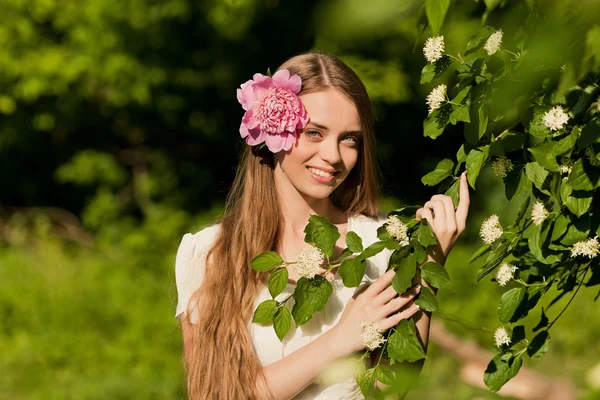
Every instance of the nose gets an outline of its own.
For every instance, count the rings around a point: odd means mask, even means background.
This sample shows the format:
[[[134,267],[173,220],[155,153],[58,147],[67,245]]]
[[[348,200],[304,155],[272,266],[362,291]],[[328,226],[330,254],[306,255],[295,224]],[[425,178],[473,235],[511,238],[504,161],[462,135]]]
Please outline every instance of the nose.
[[[320,156],[322,160],[333,166],[342,162],[342,158],[340,150],[340,144],[332,136],[321,142],[320,152]]]

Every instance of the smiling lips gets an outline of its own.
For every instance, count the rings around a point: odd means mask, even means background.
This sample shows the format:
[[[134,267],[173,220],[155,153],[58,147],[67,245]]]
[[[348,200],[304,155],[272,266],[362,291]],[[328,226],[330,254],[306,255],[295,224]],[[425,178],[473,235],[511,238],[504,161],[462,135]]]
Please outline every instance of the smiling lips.
[[[307,167],[308,171],[310,172],[314,179],[318,181],[318,182],[325,183],[333,181],[335,177],[339,171],[333,170],[328,170],[312,167]]]

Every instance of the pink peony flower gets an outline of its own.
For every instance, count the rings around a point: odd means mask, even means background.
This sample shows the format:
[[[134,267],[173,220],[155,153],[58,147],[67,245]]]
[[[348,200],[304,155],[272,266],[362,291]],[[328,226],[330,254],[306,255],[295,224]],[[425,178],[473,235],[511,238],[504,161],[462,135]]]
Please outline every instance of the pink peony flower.
[[[263,143],[274,153],[284,150],[289,150],[296,141],[296,131],[305,127],[308,122],[308,114],[297,94],[300,90],[302,82],[300,77],[295,74],[291,75],[288,70],[284,69],[275,73],[272,78],[261,74],[254,74],[253,79],[246,82],[237,91],[237,98],[245,111],[240,127],[241,137],[246,139],[246,143],[250,145],[257,145]]]

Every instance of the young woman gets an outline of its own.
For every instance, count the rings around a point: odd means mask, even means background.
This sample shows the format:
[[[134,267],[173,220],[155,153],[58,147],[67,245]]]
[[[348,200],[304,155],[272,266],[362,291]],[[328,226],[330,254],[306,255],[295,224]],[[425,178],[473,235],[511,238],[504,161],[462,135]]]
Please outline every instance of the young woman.
[[[250,322],[258,303],[270,298],[266,283],[268,274],[255,271],[248,264],[260,252],[275,250],[286,260],[292,261],[304,247],[304,229],[311,214],[326,216],[341,232],[335,256],[345,247],[345,237],[348,231],[356,232],[367,246],[377,240],[375,231],[384,221],[378,206],[378,171],[371,105],[364,85],[353,71],[336,57],[324,53],[312,52],[291,58],[282,65],[272,79],[258,75],[238,89],[238,99],[246,111],[239,131],[247,141],[228,200],[225,215],[219,223],[183,237],[176,259],[178,302],[176,314],[182,325],[188,394],[191,399],[356,399],[363,398],[352,377],[335,383],[322,384],[317,378],[326,368],[364,348],[361,338],[362,322],[374,322],[382,330],[395,326],[401,319],[415,316],[419,336],[426,349],[431,315],[419,310],[412,300],[420,286],[416,285],[400,296],[390,284],[395,271],[386,271],[389,252],[383,252],[369,260],[361,289],[344,287],[338,274],[329,272],[324,276],[332,282],[334,291],[323,311],[315,313],[309,322],[288,332],[281,343],[271,327]],[[417,217],[427,219],[438,240],[438,247],[426,258],[443,264],[448,253],[465,226],[469,203],[468,188],[464,172],[461,179],[459,208],[455,209],[449,196],[435,195],[417,211]],[[288,285],[281,296],[289,297],[299,276],[290,264]],[[293,297],[285,304],[291,308]]]

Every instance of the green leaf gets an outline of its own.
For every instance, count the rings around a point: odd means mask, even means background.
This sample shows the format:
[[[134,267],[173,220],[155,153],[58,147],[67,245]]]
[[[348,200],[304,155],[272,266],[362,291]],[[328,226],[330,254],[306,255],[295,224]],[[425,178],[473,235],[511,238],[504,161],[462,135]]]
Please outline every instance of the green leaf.
[[[317,274],[314,278],[310,279],[303,277],[298,280],[296,288],[293,294],[295,302],[292,309],[292,315],[296,324],[298,327],[306,323],[312,318],[312,314],[317,311],[322,311],[329,297],[333,291],[333,289],[329,281]]]
[[[550,232],[551,227],[556,217],[551,215],[540,225],[531,225],[528,229],[528,246],[532,254],[536,257],[538,261],[547,264],[551,264],[560,260],[559,256],[555,254],[544,255],[544,251],[548,252],[545,244],[547,237]]]
[[[420,222],[419,227],[416,232],[417,239],[422,246],[426,248],[437,243],[436,237],[433,232],[426,219],[422,219]]]
[[[529,345],[527,349],[527,353],[530,357],[535,359],[540,357],[548,351],[550,344],[550,337],[548,331],[542,331],[536,335]]]
[[[528,110],[531,117],[528,125],[526,125],[530,134],[535,137],[544,138],[552,135],[552,131],[547,127],[543,121],[543,117],[546,112],[551,108],[547,107],[536,107]]]
[[[516,375],[522,366],[522,358],[520,357],[511,356],[508,360],[504,359],[505,355],[503,354],[498,354],[490,361],[484,374],[484,381],[486,385],[492,392],[496,392],[500,390],[502,386]]]
[[[484,146],[478,149],[474,149],[470,151],[467,157],[467,170],[469,171],[467,177],[469,183],[474,190],[476,181],[481,169],[489,159],[489,146]]]
[[[375,375],[378,381],[379,381],[386,385],[392,385],[395,381],[394,373],[390,367],[384,364],[380,364],[376,367],[375,371]]]
[[[438,302],[436,297],[428,287],[422,286],[421,291],[418,298],[415,302],[420,308],[426,311],[433,312],[437,311],[439,307]]]
[[[524,217],[527,212],[529,205],[532,199],[528,196],[523,202],[520,206],[514,221],[513,222],[508,228],[509,232],[510,231],[516,227],[517,227]]]
[[[284,305],[278,309],[274,316],[273,322],[275,331],[280,341],[282,341],[285,336],[288,332],[291,326],[291,317],[289,309]]]
[[[450,4],[450,0],[425,0],[425,9],[428,21],[430,26],[432,30],[432,34],[435,36],[439,35],[442,26],[448,9]]]
[[[429,114],[427,118],[423,121],[424,136],[429,137],[435,139],[442,134],[445,128],[449,122],[449,118],[451,114],[453,109],[452,105],[448,103],[444,103],[441,107],[435,110]]]
[[[562,139],[555,143],[555,145],[552,151],[556,156],[565,156],[570,154],[574,148],[578,137],[579,128],[574,128],[571,133]]]
[[[544,168],[550,171],[555,172],[559,170],[559,166],[556,160],[556,156],[554,153],[555,146],[555,142],[551,141],[545,141],[535,147],[527,149],[533,156],[536,161]]]
[[[362,252],[363,250],[362,238],[352,231],[349,231],[346,235],[346,244],[350,250],[354,253]]]
[[[545,193],[549,194],[546,189],[543,189],[543,184],[545,180],[549,173],[549,172],[542,167],[539,163],[535,162],[531,162],[526,165],[525,169],[527,177],[539,190]]]
[[[432,186],[438,184],[444,180],[444,179],[452,174],[452,170],[454,166],[454,162],[449,159],[444,159],[438,163],[435,169],[427,174],[421,178],[421,182],[426,185]]]
[[[409,362],[413,362],[422,359],[426,357],[425,353],[416,335],[416,331],[415,324],[413,319],[402,319],[397,325],[393,333],[389,336],[387,348],[388,354],[398,362],[408,361]]]
[[[266,323],[272,321],[275,313],[278,309],[276,300],[266,300],[261,302],[255,311],[253,317],[253,322],[262,323]]]
[[[508,171],[507,177],[503,178],[505,186],[505,195],[507,200],[511,201],[517,197],[521,194],[531,191],[532,184],[530,180],[528,179],[524,168],[516,168],[509,172]]]
[[[498,309],[498,313],[500,321],[504,323],[509,322],[515,313],[517,309],[525,297],[526,289],[525,287],[520,287],[518,288],[510,289],[502,295]]]
[[[420,83],[424,84],[428,83],[442,75],[448,68],[452,64],[452,60],[447,55],[443,55],[442,57],[433,63],[428,63],[422,70],[421,75],[421,79]]]
[[[484,244],[473,254],[469,261],[469,263],[471,263],[475,261],[477,259],[484,255],[490,251],[492,247],[488,244]]]
[[[578,147],[578,151],[588,146],[597,141],[600,136],[600,117],[597,116],[589,121],[587,125],[583,129],[577,143]]]
[[[421,267],[421,275],[428,283],[437,288],[440,288],[443,284],[450,283],[450,279],[449,275],[447,271],[444,267],[437,263],[433,262],[429,262]]]
[[[491,143],[490,148],[490,156],[499,156],[522,149],[527,138],[526,134],[519,132],[507,132],[502,134],[500,138]]]
[[[580,190],[591,191],[595,189],[599,179],[600,175],[597,168],[592,167],[588,164],[584,164],[584,159],[580,157],[574,164],[571,173],[569,174],[567,182],[568,182],[569,186],[575,190]]]
[[[455,107],[449,118],[449,122],[454,125],[455,125],[459,122],[471,123],[470,114],[470,104],[466,103],[459,106]]]
[[[253,259],[250,264],[253,269],[263,272],[268,271],[277,267],[284,263],[284,261],[276,252],[272,251],[268,251],[260,254]]]
[[[305,242],[313,245],[322,250],[327,257],[332,257],[333,255],[335,245],[340,236],[338,229],[328,221],[326,217],[311,215],[309,218],[309,224],[304,228],[305,236]]]
[[[465,124],[464,135],[468,142],[474,145],[476,145],[486,132],[488,123],[488,115],[486,109],[486,104],[484,103],[484,99],[479,99],[473,103],[470,112],[470,117],[471,123]],[[469,175],[471,172],[469,168]]]
[[[288,282],[288,270],[285,268],[280,268],[275,271],[269,276],[268,283],[268,288],[271,295],[274,298],[282,292],[286,286]]]
[[[544,309],[542,307],[540,322],[533,328],[533,332],[535,332],[548,326],[549,324],[549,320],[545,314],[544,311]]]
[[[343,282],[346,287],[358,287],[363,277],[365,272],[366,266],[365,260],[358,258],[351,258],[342,262],[339,268],[339,273],[342,278]]]
[[[452,198],[455,209],[458,206],[459,202],[459,191],[460,179],[456,179],[453,183],[446,191],[444,194]]]
[[[469,40],[467,44],[465,55],[466,55],[475,51],[482,46],[487,40],[491,34],[495,32],[495,29],[489,26],[485,26],[477,31]]]
[[[402,294],[406,292],[406,290],[412,286],[412,280],[415,275],[417,264],[414,253],[412,253],[398,262],[396,269],[396,273],[392,280],[392,285],[398,294]]]
[[[375,368],[369,368],[361,374],[359,376],[357,379],[357,384],[359,385],[361,392],[366,399],[371,397],[369,397],[374,390],[374,386],[376,378],[375,373]]]
[[[593,200],[594,192],[580,191],[574,191],[570,185],[568,181],[562,181],[561,186],[561,191],[560,195],[562,200],[570,211],[578,217],[580,217],[586,213],[589,209],[591,205]]]
[[[359,257],[362,259],[366,259],[374,256],[386,248],[385,243],[386,242],[378,241],[380,242],[375,242],[369,246],[363,251]]]
[[[510,247],[510,241],[504,241],[490,253],[483,267],[478,271],[477,276],[477,282],[481,281],[481,280],[495,269],[503,260],[507,255],[509,251]]]

